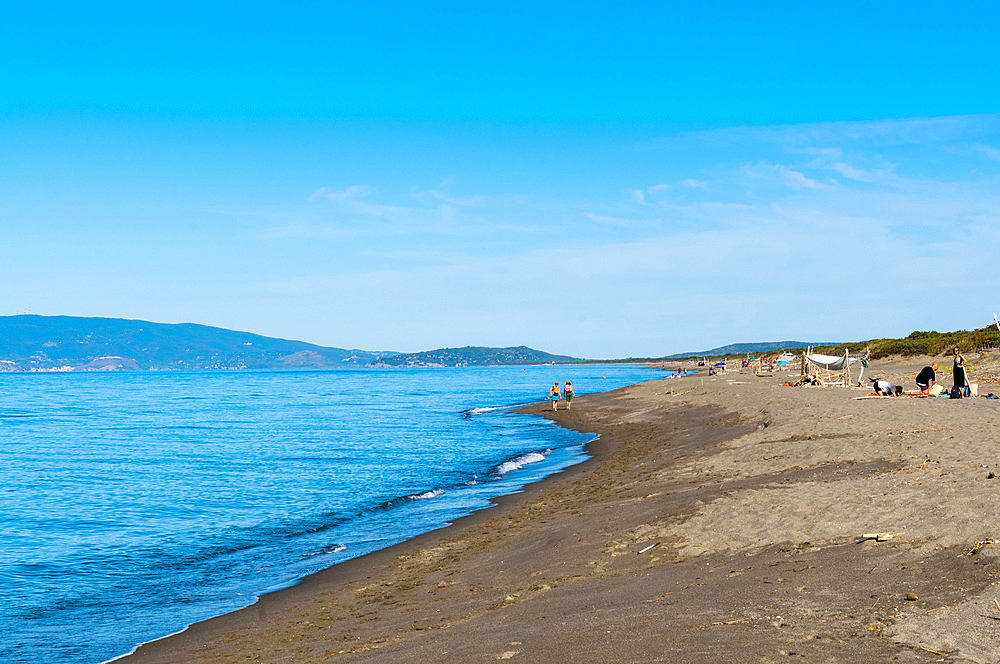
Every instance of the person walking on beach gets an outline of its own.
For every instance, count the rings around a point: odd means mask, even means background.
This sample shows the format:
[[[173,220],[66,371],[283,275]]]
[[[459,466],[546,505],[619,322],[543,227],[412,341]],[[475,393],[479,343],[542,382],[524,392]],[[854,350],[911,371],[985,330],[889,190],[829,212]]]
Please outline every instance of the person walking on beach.
[[[567,409],[571,409],[571,402],[574,395],[574,391],[570,381],[567,380],[563,389],[563,393],[564,397],[567,402]]]
[[[549,396],[552,401],[553,410],[556,411],[558,402],[560,397],[560,386],[557,380],[554,385],[549,392]]]
[[[918,374],[915,381],[922,394],[929,394],[930,388],[934,387],[936,380],[936,371],[939,365],[935,362],[929,366],[925,366]]]
[[[963,396],[968,396],[968,387],[966,379],[965,363],[965,359],[957,346],[953,351],[954,355],[953,376],[953,385],[962,389]]]

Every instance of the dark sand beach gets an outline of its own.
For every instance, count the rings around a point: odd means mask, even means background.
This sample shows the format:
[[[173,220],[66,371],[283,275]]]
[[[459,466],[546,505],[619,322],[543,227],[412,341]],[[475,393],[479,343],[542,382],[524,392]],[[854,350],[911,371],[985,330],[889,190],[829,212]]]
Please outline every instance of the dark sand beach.
[[[319,573],[244,610],[201,623],[180,634],[146,645],[122,661],[128,664],[276,662],[696,662],[873,662],[1000,661],[1000,548],[997,519],[1000,512],[1000,400],[911,398],[857,400],[865,389],[781,387],[791,373],[768,377],[736,373],[661,380],[574,399],[573,410],[553,413],[541,404],[527,409],[575,429],[601,434],[588,448],[594,458],[443,529]],[[865,374],[893,379],[911,390],[922,360],[873,366]],[[982,376],[980,394],[1000,390]]]

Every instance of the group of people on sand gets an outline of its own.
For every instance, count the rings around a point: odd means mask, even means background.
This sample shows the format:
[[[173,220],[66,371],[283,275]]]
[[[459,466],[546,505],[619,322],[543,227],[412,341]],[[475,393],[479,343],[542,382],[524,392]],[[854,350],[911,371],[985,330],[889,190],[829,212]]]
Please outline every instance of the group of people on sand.
[[[556,381],[549,392],[549,396],[552,402],[553,410],[558,410],[557,406],[560,399],[560,386],[559,381]],[[570,381],[567,380],[562,390],[562,397],[567,401],[567,409],[571,409],[571,403],[574,395],[574,391]]]
[[[930,365],[923,367],[916,377],[915,381],[919,391],[919,395],[941,395],[942,389],[935,389],[937,382],[937,371],[940,367],[936,361]],[[966,361],[959,348],[955,347],[953,351],[954,356],[953,375],[953,391],[957,390],[960,396],[971,396],[970,389],[966,377],[965,365]],[[882,396],[897,396],[901,394],[903,388],[885,380],[872,379],[875,393]]]

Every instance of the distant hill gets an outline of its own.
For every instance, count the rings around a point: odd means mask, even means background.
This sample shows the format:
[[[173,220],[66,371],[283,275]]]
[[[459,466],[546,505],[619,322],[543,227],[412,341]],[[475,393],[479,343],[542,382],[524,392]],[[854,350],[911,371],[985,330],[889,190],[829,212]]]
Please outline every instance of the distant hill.
[[[668,356],[664,359],[675,359],[693,357],[715,357],[729,355],[740,355],[760,353],[780,350],[822,346],[832,346],[840,342],[811,342],[789,341],[780,341],[778,342],[738,343],[700,352],[680,353]]]
[[[350,366],[364,366],[395,354],[334,348],[189,323],[167,324],[136,320],[58,316],[19,315],[0,317],[0,370],[64,370],[229,369],[324,368]]]
[[[487,366],[561,363],[577,361],[577,358],[555,355],[523,346],[503,348],[477,347],[468,346],[460,348],[449,348],[406,354],[400,354],[385,358],[378,362],[378,366]]]

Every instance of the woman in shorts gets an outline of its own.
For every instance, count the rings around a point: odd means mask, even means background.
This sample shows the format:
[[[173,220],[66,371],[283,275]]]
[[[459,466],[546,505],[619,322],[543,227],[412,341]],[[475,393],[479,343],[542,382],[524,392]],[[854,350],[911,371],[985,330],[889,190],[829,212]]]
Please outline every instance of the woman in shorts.
[[[552,401],[553,410],[556,411],[558,402],[560,398],[560,386],[557,380],[554,385],[549,392],[549,396]]]

